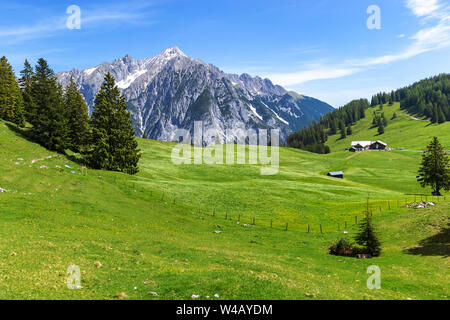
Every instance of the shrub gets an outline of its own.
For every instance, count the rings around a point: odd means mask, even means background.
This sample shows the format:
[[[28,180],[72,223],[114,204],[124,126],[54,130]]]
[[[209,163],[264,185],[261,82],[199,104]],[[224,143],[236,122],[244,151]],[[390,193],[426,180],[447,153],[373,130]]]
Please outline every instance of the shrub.
[[[352,256],[356,254],[355,251],[356,248],[345,238],[343,238],[332,244],[329,248],[329,252],[331,255],[344,256]]]

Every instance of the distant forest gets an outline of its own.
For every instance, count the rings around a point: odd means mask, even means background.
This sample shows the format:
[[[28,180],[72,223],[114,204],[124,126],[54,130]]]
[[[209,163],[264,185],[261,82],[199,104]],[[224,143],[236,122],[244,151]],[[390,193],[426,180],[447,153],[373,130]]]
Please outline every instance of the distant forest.
[[[446,121],[450,121],[450,74],[442,74],[437,76],[420,81],[410,86],[389,93],[383,92],[373,96],[370,105],[368,99],[363,99],[355,100],[336,110],[323,116],[318,122],[314,121],[304,128],[290,135],[287,142],[288,147],[296,148],[316,153],[322,154],[330,152],[330,148],[324,144],[328,141],[328,136],[340,133],[342,139],[352,134],[352,126],[359,120],[365,117],[365,112],[369,107],[373,107],[382,104],[392,104],[399,101],[402,109],[412,114],[425,117],[433,123],[442,123]],[[373,125],[378,127],[380,133],[384,132],[387,122],[383,115],[379,118],[374,119]]]
[[[376,106],[376,105],[396,102],[400,102],[402,109],[407,111],[412,114],[416,114],[430,119],[432,123],[442,123],[446,121],[450,121],[450,74],[443,74],[420,81],[408,87],[406,87],[390,93],[379,93],[372,97],[371,106]]]

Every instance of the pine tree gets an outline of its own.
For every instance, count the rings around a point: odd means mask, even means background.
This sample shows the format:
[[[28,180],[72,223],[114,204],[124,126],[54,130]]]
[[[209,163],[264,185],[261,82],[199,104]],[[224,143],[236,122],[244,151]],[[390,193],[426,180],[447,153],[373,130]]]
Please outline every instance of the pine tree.
[[[366,215],[359,227],[359,233],[356,235],[355,240],[357,243],[365,248],[366,253],[372,255],[370,256],[376,257],[381,254],[381,243],[376,232],[372,219],[371,213],[367,212],[366,211]]]
[[[25,123],[23,101],[19,86],[15,78],[15,76],[11,66],[4,55],[0,60],[0,118],[4,118],[2,119],[13,122],[19,126],[23,127]]]
[[[31,132],[34,139],[47,149],[63,153],[68,146],[68,123],[65,112],[62,87],[57,83],[57,79],[45,60],[39,59],[35,69],[35,74],[32,82],[32,86],[31,90],[33,102],[36,108],[35,120]]]
[[[442,112],[442,108],[439,108],[438,111],[438,123],[441,124],[445,122],[446,120],[446,115],[445,117],[443,110]]]
[[[64,96],[64,101],[67,119],[68,119],[68,123],[69,145],[71,150],[75,152],[84,153],[88,150],[90,135],[89,117],[88,112],[88,107],[83,97],[79,91],[72,76],[69,84],[66,88]]]
[[[385,133],[384,125],[383,121],[381,121],[379,122],[378,131],[379,135],[381,135]]]
[[[347,134],[348,136],[352,135],[352,129],[351,125],[348,125],[347,130]]]
[[[137,166],[140,156],[137,142],[134,136],[135,133],[131,123],[130,115],[127,109],[127,105],[117,86],[115,84],[115,79],[108,73],[105,78],[100,90],[96,95],[94,108],[91,119],[92,135],[92,146],[86,158],[88,165],[96,169],[104,169],[112,171],[118,171],[130,174],[134,174],[138,172]]]
[[[346,129],[344,121],[341,121],[339,125],[341,134],[341,139],[345,139],[346,137]]]
[[[423,188],[427,186],[431,186],[433,190],[433,195],[441,195],[439,190],[443,189],[447,191],[450,190],[450,168],[449,159],[443,147],[440,143],[437,137],[434,137],[432,142],[428,146],[422,157],[422,163],[418,173],[417,179]]]
[[[34,125],[35,121],[37,117],[36,111],[36,107],[33,102],[32,95],[32,84],[34,77],[34,73],[33,69],[28,60],[25,60],[24,69],[20,72],[21,76],[19,82],[24,102],[25,116],[27,121]]]

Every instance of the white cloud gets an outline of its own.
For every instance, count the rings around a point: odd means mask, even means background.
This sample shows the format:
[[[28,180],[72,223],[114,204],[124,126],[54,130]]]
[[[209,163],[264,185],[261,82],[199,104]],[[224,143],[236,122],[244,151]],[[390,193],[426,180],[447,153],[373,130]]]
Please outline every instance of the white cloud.
[[[309,81],[325,79],[341,78],[355,73],[359,71],[359,69],[351,67],[350,68],[340,67],[326,66],[322,66],[319,68],[299,72],[289,73],[284,73],[272,74],[265,76],[271,79],[275,83],[284,86],[289,86],[291,85],[304,83]]]
[[[127,5],[96,8],[87,8],[81,7],[81,17],[82,29],[87,28],[91,28],[100,24],[109,23],[115,21],[129,24],[144,21],[147,23],[153,23],[148,18],[150,12],[146,9],[151,5],[147,4],[134,3],[130,2],[126,4]],[[16,26],[5,28],[0,28],[0,42],[16,43],[32,39],[51,37],[62,31],[67,30],[66,21],[69,16],[67,13],[63,15],[52,17],[44,20],[38,21],[33,24]]]
[[[417,17],[421,17],[428,16],[434,13],[442,7],[442,6],[439,2],[439,0],[407,0],[406,5]]]
[[[378,65],[388,64],[394,62],[408,59],[423,53],[448,47],[450,47],[450,6],[444,6],[439,0],[406,0],[406,5],[412,12],[416,16],[427,21],[434,20],[434,25],[426,27],[420,30],[410,38],[411,42],[404,50],[398,53],[369,58],[348,60],[337,65],[322,65],[309,70],[286,73],[271,74],[267,75],[274,83],[287,86],[304,83],[315,80],[339,78],[345,77]],[[399,39],[406,35],[398,35]]]

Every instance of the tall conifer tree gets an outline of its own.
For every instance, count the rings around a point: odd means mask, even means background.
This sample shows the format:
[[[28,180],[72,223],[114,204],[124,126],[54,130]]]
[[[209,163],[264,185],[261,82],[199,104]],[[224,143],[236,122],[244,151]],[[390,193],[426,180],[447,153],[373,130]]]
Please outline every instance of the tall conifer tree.
[[[93,168],[124,172],[130,174],[134,174],[138,172],[138,163],[140,156],[137,142],[134,136],[135,133],[131,123],[130,114],[127,110],[127,105],[124,98],[115,84],[115,79],[108,73],[105,78],[100,90],[96,95],[94,108],[91,119],[92,135],[92,146],[86,158],[88,164]]]
[[[48,65],[46,61],[41,58],[36,65],[34,78],[32,82],[32,86],[31,91],[33,102],[36,108],[36,113],[33,127],[31,131],[34,139],[43,146],[50,150],[57,151],[63,153],[68,146],[68,123],[65,112],[62,87],[58,83],[53,71]]]
[[[443,189],[447,191],[450,190],[450,161],[443,147],[440,143],[437,137],[434,137],[432,142],[428,146],[422,157],[422,164],[419,170],[417,178],[422,187],[431,186],[433,190],[433,195],[441,195],[439,190]]]
[[[25,122],[24,112],[23,101],[19,86],[15,78],[15,76],[11,66],[4,55],[0,60],[0,118],[13,122],[20,126],[24,126]]]
[[[20,72],[21,78],[20,76],[19,82],[24,102],[25,115],[28,122],[34,125],[36,118],[36,108],[33,102],[32,95],[32,84],[34,77],[34,73],[33,69],[28,60],[25,60],[24,69]]]
[[[71,78],[64,95],[64,102],[68,121],[69,135],[69,141],[70,149],[75,152],[85,153],[88,150],[90,134],[88,107],[73,78]]]

